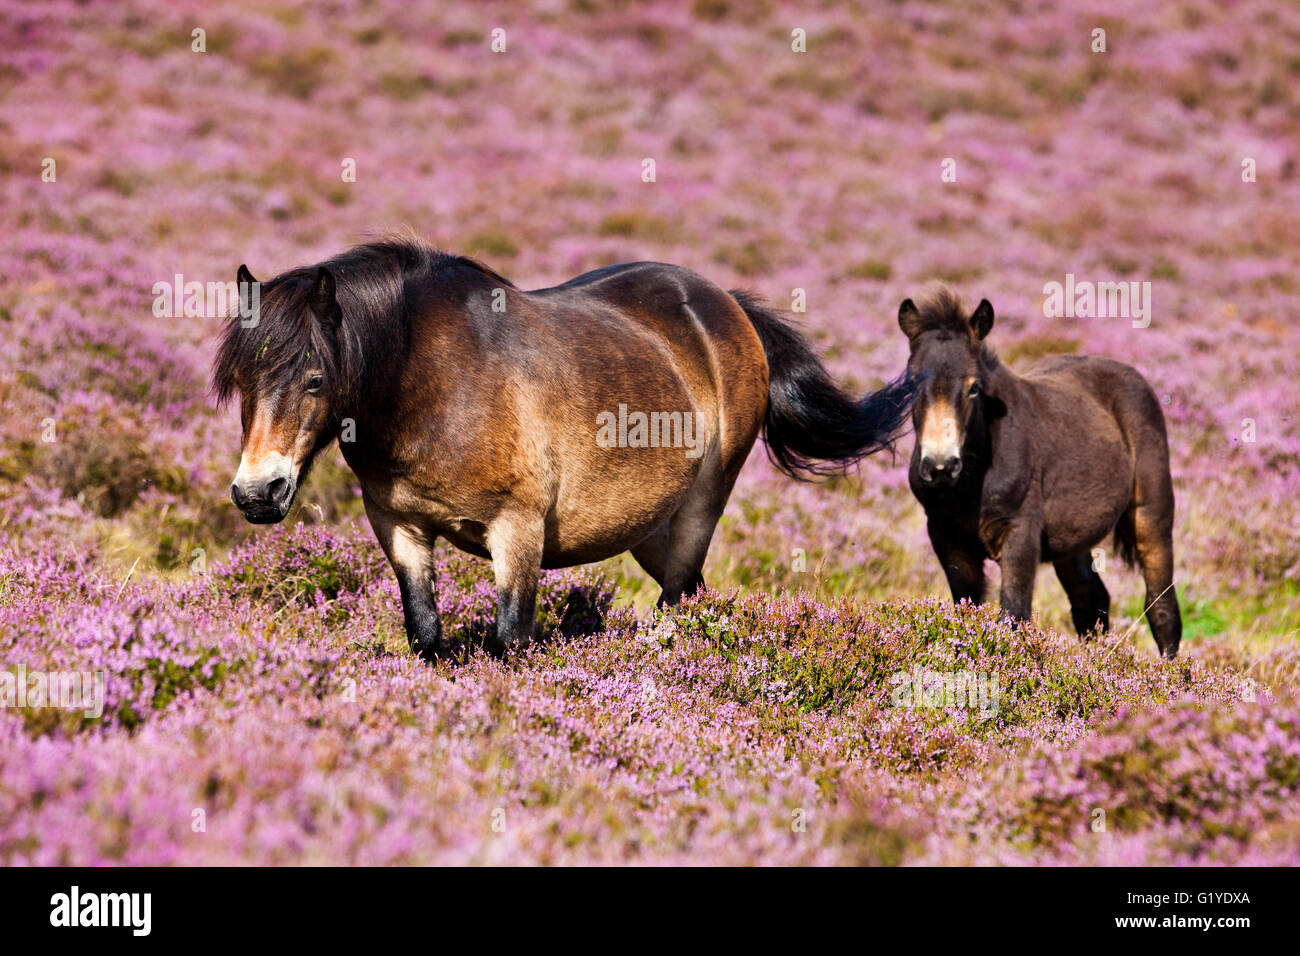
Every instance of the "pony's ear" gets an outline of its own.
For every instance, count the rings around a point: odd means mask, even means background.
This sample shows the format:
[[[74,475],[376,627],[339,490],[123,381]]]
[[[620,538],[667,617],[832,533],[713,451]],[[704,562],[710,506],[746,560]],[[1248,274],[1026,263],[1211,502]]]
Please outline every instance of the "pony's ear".
[[[253,277],[246,264],[242,264],[238,267],[237,274],[237,281],[242,285],[252,285],[258,281]]]
[[[970,324],[979,340],[983,340],[990,332],[994,323],[994,310],[988,299],[982,299],[970,319]]]
[[[318,268],[309,300],[309,306],[314,315],[323,321],[332,319],[336,317],[336,289],[335,280],[331,272],[323,266]]]
[[[910,340],[914,339],[920,331],[921,321],[921,316],[912,299],[906,298],[900,305],[898,315],[898,322],[900,327]]]

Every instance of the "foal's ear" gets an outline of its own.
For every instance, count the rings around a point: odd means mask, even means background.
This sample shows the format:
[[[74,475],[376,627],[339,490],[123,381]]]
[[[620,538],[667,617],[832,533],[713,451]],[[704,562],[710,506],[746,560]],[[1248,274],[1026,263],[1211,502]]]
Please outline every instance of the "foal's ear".
[[[320,320],[325,321],[336,317],[336,289],[335,280],[331,272],[323,266],[317,270],[309,300],[309,306],[314,315]]]
[[[988,299],[982,299],[975,311],[970,318],[970,324],[978,339],[983,340],[992,329],[994,322],[994,311]]]
[[[237,280],[240,285],[253,285],[258,281],[253,277],[246,264],[242,264],[238,267],[237,274]]]
[[[900,327],[911,341],[920,331],[920,314],[912,299],[906,298],[900,305],[898,315],[898,322]]]

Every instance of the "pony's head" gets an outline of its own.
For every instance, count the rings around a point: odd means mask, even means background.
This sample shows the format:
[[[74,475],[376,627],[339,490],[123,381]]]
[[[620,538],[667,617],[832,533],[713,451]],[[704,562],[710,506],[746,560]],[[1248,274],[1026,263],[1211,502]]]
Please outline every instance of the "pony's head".
[[[956,296],[944,288],[922,302],[919,308],[910,298],[901,302],[897,321],[910,342],[909,376],[919,384],[912,415],[919,446],[919,477],[926,485],[955,485],[963,469],[963,449],[976,417],[983,413],[987,369],[995,361],[982,343],[994,324],[994,311],[988,300],[982,300],[974,312],[967,315]]]
[[[242,456],[229,493],[234,504],[253,523],[275,523],[285,518],[316,455],[333,440],[339,431],[340,403],[348,378],[341,362],[342,314],[336,296],[335,278],[324,266],[287,273],[260,287],[260,310],[249,320],[236,313],[225,327],[214,367],[213,387],[220,404],[239,396],[242,427]],[[243,265],[237,274],[242,289],[257,281]]]

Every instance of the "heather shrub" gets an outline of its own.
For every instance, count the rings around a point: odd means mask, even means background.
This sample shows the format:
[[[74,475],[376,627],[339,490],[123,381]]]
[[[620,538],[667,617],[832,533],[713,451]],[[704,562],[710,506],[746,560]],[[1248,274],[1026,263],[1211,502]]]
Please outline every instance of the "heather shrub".
[[[827,605],[807,596],[722,595],[712,591],[660,620],[651,634],[715,677],[713,694],[766,713],[775,721],[788,720],[790,712],[822,714],[843,724],[852,735],[843,742],[844,753],[859,753],[899,770],[926,771],[980,759],[982,743],[1010,746],[1024,740],[1073,739],[1126,705],[1162,707],[1186,698],[1213,701],[1240,699],[1244,684],[1231,670],[1213,670],[1185,659],[1170,665],[1141,654],[1118,634],[1087,643],[1030,625],[1014,626],[1001,619],[995,607],[955,607],[935,601],[869,605],[843,599]],[[960,675],[985,676],[994,695],[985,709],[972,701],[930,706],[914,695],[910,702],[895,700],[897,690]]]
[[[80,394],[61,404],[53,416],[55,441],[49,442],[23,438],[11,452],[20,462],[18,478],[24,473],[43,479],[102,517],[114,517],[131,507],[147,489],[156,488],[169,493],[182,493],[187,487],[187,471],[178,463],[168,460],[155,445],[150,431],[129,406],[121,406],[109,399],[99,399]]]
[[[276,610],[313,604],[319,599],[334,601],[342,594],[361,591],[365,585],[376,580],[386,567],[383,554],[373,540],[367,544],[355,530],[336,531],[320,526],[280,525],[249,537],[231,553],[227,561],[212,568],[211,584],[237,597],[268,605]]]
[[[384,611],[401,613],[394,575],[367,525],[356,525],[339,529],[299,524],[268,529],[251,537],[211,571],[210,585],[236,599],[247,599],[276,611],[320,606],[331,624],[340,624],[359,616],[371,617]],[[459,646],[480,643],[497,616],[497,592],[489,563],[443,546],[439,551],[434,569],[435,592],[446,635]],[[583,634],[598,630],[615,597],[615,587],[599,570],[589,568],[544,572],[537,593],[539,632],[542,636]]]
[[[1007,840],[1025,850],[1036,846],[1064,851],[1073,840],[1087,853],[1089,839],[1097,839],[1093,824],[1103,812],[1106,834],[1131,837],[1140,834],[1159,851],[1192,863],[1207,857],[1230,861],[1246,849],[1254,833],[1288,816],[1300,792],[1300,712],[1294,699],[1263,700],[1213,707],[1191,702],[1160,709],[1125,707],[1070,749],[1044,748],[1000,770],[997,787],[984,790],[971,811],[972,820],[1001,820]]]
[[[115,582],[98,574],[95,562],[48,558],[33,561],[12,561],[0,567],[0,659],[12,673],[19,663],[29,671],[103,673],[105,696],[103,717],[87,717],[79,710],[28,708],[18,710],[31,733],[122,727],[131,730],[170,706],[192,706],[196,694],[221,691],[230,677],[243,672],[251,678],[276,672],[276,694],[318,685],[333,657],[301,642],[306,629],[318,630],[311,622],[273,621],[256,605],[218,600],[200,579],[167,584]]]

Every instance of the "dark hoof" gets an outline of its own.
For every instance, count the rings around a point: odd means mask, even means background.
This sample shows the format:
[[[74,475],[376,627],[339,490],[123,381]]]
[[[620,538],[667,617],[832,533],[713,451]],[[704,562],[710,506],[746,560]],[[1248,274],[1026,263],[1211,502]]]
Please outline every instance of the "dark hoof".
[[[526,639],[508,642],[500,641],[494,638],[486,639],[483,646],[485,652],[500,660],[504,659],[512,652],[526,648],[536,641]]]
[[[495,630],[485,635],[483,639],[483,649],[497,659],[503,659],[513,651],[523,650],[533,644],[540,643],[542,638],[541,629],[539,625],[535,623],[527,633],[504,640],[499,637]]]
[[[441,660],[449,659],[453,657],[452,647],[440,638],[426,642],[412,642],[411,649],[418,657],[429,663],[435,663]]]

